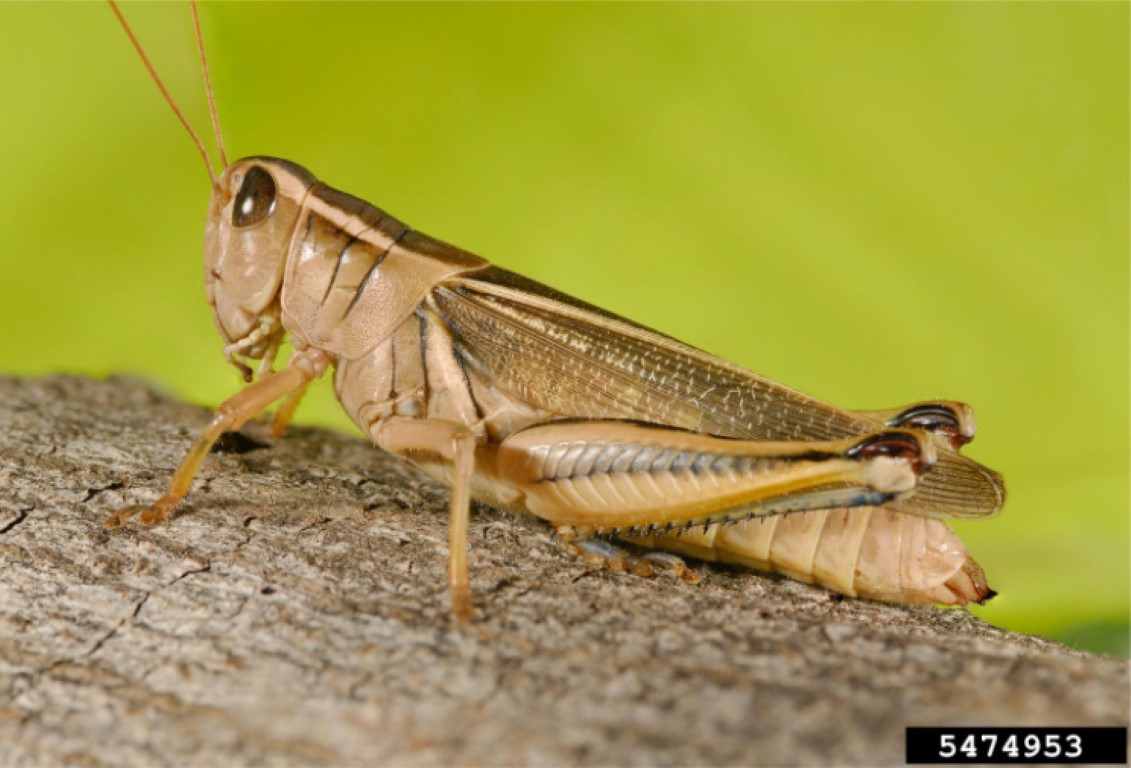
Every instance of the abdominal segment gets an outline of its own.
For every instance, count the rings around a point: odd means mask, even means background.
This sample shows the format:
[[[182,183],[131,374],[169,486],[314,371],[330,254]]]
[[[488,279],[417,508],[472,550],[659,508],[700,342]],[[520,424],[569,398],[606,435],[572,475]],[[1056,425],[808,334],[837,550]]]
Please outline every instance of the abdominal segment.
[[[993,596],[982,571],[960,540],[942,521],[878,507],[813,511],[751,519],[747,521],[649,537],[631,537],[631,542],[704,559],[778,573],[846,595],[894,603],[959,605],[986,600]]]

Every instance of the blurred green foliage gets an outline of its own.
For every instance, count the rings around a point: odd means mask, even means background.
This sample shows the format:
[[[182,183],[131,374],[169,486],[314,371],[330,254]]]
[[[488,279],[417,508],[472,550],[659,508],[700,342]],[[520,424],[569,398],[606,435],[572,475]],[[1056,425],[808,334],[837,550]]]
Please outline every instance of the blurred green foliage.
[[[977,614],[1009,628],[1060,636],[1080,646],[1126,654],[1128,606],[1128,5],[1119,3],[411,4],[206,4],[203,21],[230,153],[284,156],[434,235],[823,398],[850,407],[881,407],[937,396],[974,403],[982,432],[968,452],[1005,473],[1011,497],[1000,518],[958,526],[1001,596]],[[209,189],[199,160],[103,4],[0,4],[0,77],[4,78],[0,202],[0,370],[17,374],[130,372],[156,380],[187,399],[214,405],[236,388],[201,292],[200,240]],[[124,7],[172,90],[204,134],[207,122],[186,5],[130,4]],[[325,386],[299,419],[349,428]]]

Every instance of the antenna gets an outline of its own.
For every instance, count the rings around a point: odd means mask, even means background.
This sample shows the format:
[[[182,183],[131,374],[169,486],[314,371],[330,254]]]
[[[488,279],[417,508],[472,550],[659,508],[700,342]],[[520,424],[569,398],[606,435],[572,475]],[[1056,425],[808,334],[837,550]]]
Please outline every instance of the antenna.
[[[191,0],[191,8],[201,67],[209,108],[212,125],[221,161],[224,168],[229,164],[226,154],[213,92],[201,30],[199,18],[199,13],[197,0]]]
[[[196,145],[204,161],[211,183],[215,186],[217,178],[205,146],[167,90],[123,15],[115,0],[107,0],[146,68],[167,102]]]

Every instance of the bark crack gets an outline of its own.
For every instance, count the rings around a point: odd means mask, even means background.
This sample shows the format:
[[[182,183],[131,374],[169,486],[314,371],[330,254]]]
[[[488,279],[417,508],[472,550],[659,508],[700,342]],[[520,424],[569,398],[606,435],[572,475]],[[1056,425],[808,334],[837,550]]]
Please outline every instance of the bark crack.
[[[8,533],[27,520],[30,514],[35,508],[33,505],[25,508],[17,508],[15,517],[0,527],[0,536]]]
[[[143,607],[149,599],[152,593],[146,590],[141,598],[135,604],[129,614],[124,617],[102,637],[97,640],[89,650],[81,655],[90,658],[96,653],[128,623],[135,620]],[[74,659],[68,661],[74,663]]]
[[[113,490],[119,490],[126,487],[125,483],[121,481],[114,481],[104,486],[92,488],[87,488],[85,497],[79,502],[85,504],[105,492]]]

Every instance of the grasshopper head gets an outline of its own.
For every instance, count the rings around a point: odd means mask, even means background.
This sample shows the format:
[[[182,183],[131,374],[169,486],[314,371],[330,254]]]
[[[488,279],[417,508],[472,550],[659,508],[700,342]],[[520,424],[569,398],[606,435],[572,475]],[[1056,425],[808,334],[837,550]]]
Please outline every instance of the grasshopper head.
[[[232,358],[233,353],[259,359],[277,344],[283,333],[279,319],[278,300],[289,244],[309,190],[318,183],[314,176],[299,166],[284,160],[262,157],[251,157],[234,162],[226,168],[214,186],[205,233],[205,287],[217,327],[228,345],[227,356],[249,376],[248,368]]]

